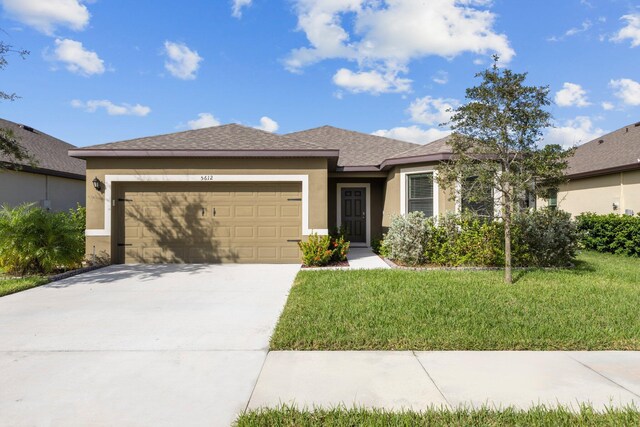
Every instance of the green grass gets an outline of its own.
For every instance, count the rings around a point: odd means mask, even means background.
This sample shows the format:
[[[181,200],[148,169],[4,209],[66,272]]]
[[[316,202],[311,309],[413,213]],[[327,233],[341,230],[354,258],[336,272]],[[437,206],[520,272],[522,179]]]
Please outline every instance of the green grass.
[[[6,278],[0,277],[0,297],[35,287],[47,283],[47,279],[43,277],[35,276],[29,276],[31,277],[17,278]]]
[[[386,412],[378,410],[350,409],[338,409],[307,411],[301,411],[287,406],[276,409],[265,409],[243,413],[235,422],[238,427],[258,426],[262,427],[279,426],[328,426],[332,427],[345,426],[361,426],[384,427],[400,426],[404,427],[417,426],[582,426],[640,426],[640,413],[634,408],[619,409],[598,413],[587,407],[576,413],[563,408],[553,409],[538,407],[525,411],[513,409],[500,410],[480,409],[475,410],[461,409],[453,411],[441,410],[431,410],[419,413],[413,412]]]
[[[271,340],[271,349],[276,350],[618,350],[640,350],[640,259],[589,252],[580,255],[576,268],[567,270],[545,270],[519,271],[515,273],[516,284],[504,285],[502,271],[411,271],[401,270],[303,271],[298,274],[285,308]]]

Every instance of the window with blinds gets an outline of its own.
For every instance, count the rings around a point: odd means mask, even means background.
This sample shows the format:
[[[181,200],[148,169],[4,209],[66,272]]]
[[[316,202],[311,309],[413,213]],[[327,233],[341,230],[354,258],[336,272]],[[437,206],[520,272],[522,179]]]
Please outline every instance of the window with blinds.
[[[408,181],[408,212],[412,212],[419,211],[424,213],[428,217],[434,217],[434,188],[433,173],[423,173],[421,174],[415,174],[407,175]]]

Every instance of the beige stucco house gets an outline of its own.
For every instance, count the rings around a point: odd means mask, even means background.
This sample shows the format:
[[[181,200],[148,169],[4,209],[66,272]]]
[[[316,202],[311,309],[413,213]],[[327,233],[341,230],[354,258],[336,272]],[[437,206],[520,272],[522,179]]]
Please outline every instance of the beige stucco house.
[[[12,131],[15,138],[35,160],[35,164],[13,164],[8,157],[0,153],[0,161],[5,166],[0,171],[0,205],[15,206],[25,203],[32,203],[47,209],[58,211],[67,210],[85,204],[85,164],[84,160],[68,157],[68,151],[76,147],[28,126],[0,119],[0,129],[6,129]]]
[[[437,162],[447,159],[450,154],[444,140],[422,145],[349,131],[327,126],[286,135],[278,135],[234,124],[220,126],[69,150],[72,157],[87,160],[87,253],[107,254],[113,262],[237,262],[298,263],[300,258],[297,242],[313,233],[324,235],[336,227],[345,226],[353,246],[367,246],[388,227],[393,215],[419,210],[431,216],[454,210],[455,205],[439,187],[435,179]]]
[[[574,155],[570,160],[567,175],[570,181],[560,187],[556,199],[551,199],[550,204],[557,204],[558,208],[569,212],[574,216],[586,212],[601,214],[615,213],[632,215],[640,213],[640,122],[625,127],[595,139],[578,147]]]

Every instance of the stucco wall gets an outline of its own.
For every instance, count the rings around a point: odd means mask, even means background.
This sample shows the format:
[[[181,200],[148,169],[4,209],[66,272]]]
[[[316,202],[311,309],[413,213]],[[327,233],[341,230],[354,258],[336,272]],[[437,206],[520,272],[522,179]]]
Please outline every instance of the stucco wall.
[[[16,206],[25,203],[34,203],[45,208],[44,200],[49,200],[49,208],[54,211],[62,211],[77,207],[78,202],[81,206],[85,204],[85,182],[80,180],[20,171],[2,171],[0,175],[0,205]]]
[[[402,203],[406,203],[406,201],[401,201],[401,179],[400,175],[402,169],[423,167],[436,169],[437,163],[421,163],[395,167],[389,171],[385,186],[384,208],[382,218],[382,226],[384,230],[390,225],[392,217],[400,214]],[[455,201],[449,199],[449,192],[444,190],[439,185],[438,200],[438,214],[443,215],[447,213],[455,211]]]
[[[370,184],[370,200],[371,216],[370,220],[371,228],[371,239],[380,238],[383,233],[382,222],[382,216],[384,204],[384,196],[385,178],[330,178],[328,189],[328,222],[330,231],[336,228],[337,222],[337,184],[342,183],[366,183]]]
[[[91,181],[96,177],[103,183],[106,175],[215,175],[219,174],[238,175],[266,175],[285,174],[298,175],[303,174],[309,176],[309,229],[328,229],[327,210],[327,159],[253,159],[171,158],[94,158],[87,160],[87,229],[104,229],[104,191],[98,192],[93,188]],[[87,253],[91,254],[95,245],[96,253],[107,255],[111,253],[113,241],[110,236],[87,236]]]
[[[626,209],[630,209],[637,214],[640,210],[640,170],[625,172],[573,180],[561,186],[558,195],[558,204],[559,208],[568,212],[575,216],[585,212],[593,212],[599,214],[619,213],[624,214]],[[620,207],[616,210],[612,207],[615,202]],[[540,201],[540,206],[546,205],[546,201]]]

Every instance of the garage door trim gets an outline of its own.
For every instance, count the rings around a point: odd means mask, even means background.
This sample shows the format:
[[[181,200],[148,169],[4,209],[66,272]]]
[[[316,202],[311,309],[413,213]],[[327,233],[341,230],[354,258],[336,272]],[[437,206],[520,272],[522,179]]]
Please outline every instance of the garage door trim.
[[[188,175],[105,175],[104,210],[104,229],[87,229],[85,233],[88,236],[111,236],[112,187],[113,182],[209,182],[213,183],[218,182],[300,182],[302,185],[302,235],[307,236],[315,233],[321,235],[328,235],[328,229],[309,229],[309,175],[296,174],[264,175],[237,175],[215,174],[190,174]]]

